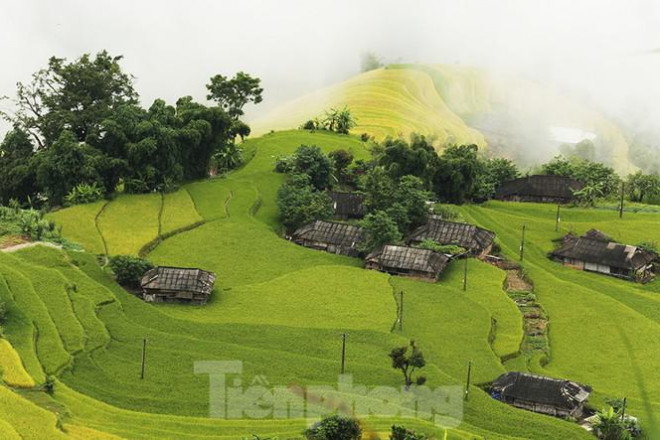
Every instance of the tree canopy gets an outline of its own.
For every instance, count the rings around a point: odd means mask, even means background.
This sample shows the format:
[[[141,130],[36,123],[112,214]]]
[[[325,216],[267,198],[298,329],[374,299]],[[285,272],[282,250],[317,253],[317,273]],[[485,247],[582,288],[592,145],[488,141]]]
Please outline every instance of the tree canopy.
[[[158,98],[146,109],[140,106],[131,75],[124,72],[120,66],[121,56],[113,56],[103,51],[95,55],[85,54],[72,62],[52,56],[45,68],[35,73],[29,83],[19,83],[15,100],[16,113],[2,113],[15,127],[6,136],[0,148],[0,202],[15,198],[24,202],[42,195],[52,206],[77,197],[65,197],[79,185],[94,185],[105,194],[112,193],[122,181],[127,192],[144,192],[174,189],[181,181],[207,177],[212,160],[222,172],[240,165],[240,148],[235,144],[236,137],[245,138],[250,132],[249,126],[238,119],[246,102],[261,102],[260,80],[242,72],[230,81],[218,74],[211,79],[209,99],[219,102],[217,107],[196,102],[189,96],[181,97],[173,106]]]

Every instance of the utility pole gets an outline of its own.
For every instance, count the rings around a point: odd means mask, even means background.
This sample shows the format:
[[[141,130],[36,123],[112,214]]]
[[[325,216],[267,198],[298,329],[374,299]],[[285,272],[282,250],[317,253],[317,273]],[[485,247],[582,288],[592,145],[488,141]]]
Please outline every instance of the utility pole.
[[[142,354],[141,371],[141,379],[144,379],[145,375],[146,357],[146,350],[147,340],[145,337],[143,340]]]
[[[624,202],[624,191],[625,185],[622,181],[621,186],[620,202],[619,211],[619,218],[622,218],[623,216]]]
[[[469,400],[470,389],[471,373],[471,361],[468,361],[467,378],[467,382],[465,392],[465,397],[464,397],[466,401]]]
[[[559,231],[560,217],[560,204],[558,204],[557,207],[556,217],[555,232],[557,232]]]
[[[468,258],[466,254],[464,266],[463,283],[463,291],[466,291],[467,285],[468,264]]]
[[[404,301],[404,290],[400,291],[400,298],[399,317],[399,330],[402,331],[403,321]]]
[[[522,232],[520,250],[520,259],[521,261],[524,259],[524,255],[525,237],[525,233],[526,227],[523,223],[522,230]]]
[[[342,346],[341,365],[341,374],[343,375],[345,371],[345,360],[346,340],[346,333],[342,333]]]

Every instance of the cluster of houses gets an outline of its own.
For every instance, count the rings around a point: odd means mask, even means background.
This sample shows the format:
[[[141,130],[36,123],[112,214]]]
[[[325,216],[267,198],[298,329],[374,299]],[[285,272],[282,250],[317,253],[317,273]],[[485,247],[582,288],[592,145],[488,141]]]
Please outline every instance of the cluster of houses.
[[[449,263],[451,256],[427,249],[414,246],[424,241],[430,240],[440,245],[454,245],[462,247],[470,254],[477,257],[484,257],[491,251],[495,236],[493,232],[468,224],[447,221],[438,216],[430,216],[427,223],[413,231],[405,240],[406,245],[385,245],[365,256],[365,268],[398,275],[415,277],[435,281]],[[298,229],[288,239],[303,246],[332,253],[354,257],[362,256],[361,250],[366,240],[365,234],[360,226],[334,221],[325,221],[317,220]],[[337,201],[335,207],[337,215],[341,218],[357,218],[364,213],[361,196],[354,194],[349,196],[332,194],[333,200]]]

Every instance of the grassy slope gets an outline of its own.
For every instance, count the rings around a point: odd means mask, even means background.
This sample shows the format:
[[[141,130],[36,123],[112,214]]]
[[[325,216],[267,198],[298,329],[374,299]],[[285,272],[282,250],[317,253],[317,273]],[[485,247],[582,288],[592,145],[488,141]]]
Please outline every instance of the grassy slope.
[[[468,123],[475,118],[497,116],[521,126],[543,126],[576,127],[596,133],[599,138],[597,145],[599,159],[608,161],[623,175],[636,170],[628,158],[629,146],[621,130],[614,121],[582,104],[551,89],[529,80],[492,74],[475,68],[447,65],[402,64],[389,66],[357,75],[346,80],[292,100],[251,122],[254,134],[263,134],[270,131],[295,128],[332,107],[348,106],[357,118],[357,124],[352,133],[368,133],[379,139],[389,136],[407,136],[414,131],[432,138],[436,146],[441,147],[447,142],[462,143],[475,143],[482,147],[487,147],[483,134]],[[512,132],[514,144],[526,131],[517,129]],[[544,140],[549,134],[540,131],[537,135]],[[501,130],[508,132],[512,128],[505,126]]]
[[[461,292],[461,268],[452,267],[439,284],[428,284],[360,270],[360,261],[303,248],[279,239],[275,195],[283,176],[273,173],[274,155],[291,152],[300,143],[317,144],[326,150],[342,147],[353,149],[358,157],[365,155],[364,146],[354,138],[320,133],[283,132],[250,141],[258,154],[245,168],[227,178],[192,184],[186,187],[207,224],[164,241],[150,256],[156,263],[197,265],[214,270],[219,277],[213,301],[206,307],[149,305],[123,291],[102,272],[92,255],[74,252],[68,255],[49,248],[31,248],[12,255],[0,255],[0,296],[4,277],[12,288],[22,283],[16,298],[26,319],[13,315],[7,335],[35,379],[39,369],[27,363],[35,357],[50,372],[56,363],[40,347],[50,340],[54,351],[75,360],[59,374],[61,382],[54,397],[70,414],[63,423],[132,438],[242,438],[252,432],[286,438],[300,434],[304,420],[214,420],[202,418],[207,412],[208,378],[193,374],[195,360],[241,359],[245,381],[262,374],[273,384],[333,384],[337,380],[340,333],[348,332],[348,370],[359,384],[399,385],[399,375],[389,367],[385,353],[412,338],[418,340],[430,360],[425,372],[431,385],[462,384],[466,360],[473,360],[475,382],[489,381],[505,370],[497,357],[515,351],[521,334],[519,314],[501,291],[502,273],[482,263],[471,262],[469,293]],[[476,388],[464,409],[464,421],[448,438],[590,438],[573,424],[510,408],[496,402]],[[77,289],[53,290],[53,295],[70,295],[71,309],[63,308],[60,301],[39,295],[41,279],[58,279],[57,273]],[[405,326],[403,334],[389,331],[396,315],[395,291],[406,290]],[[63,328],[84,328],[83,351],[68,352],[65,348]],[[148,338],[147,379],[139,380],[141,339]],[[393,419],[366,420],[368,429],[385,433]],[[445,433],[420,420],[404,422],[439,437]],[[40,328],[35,350],[20,336],[34,330]],[[498,320],[493,348],[487,343],[493,317]],[[130,229],[126,234],[133,249],[140,244]],[[50,324],[43,308],[59,316]],[[139,212],[150,218],[154,216],[141,206]],[[119,224],[131,228],[122,218],[115,216]]]
[[[357,119],[357,126],[352,130],[356,133],[366,132],[380,139],[389,136],[408,136],[413,132],[425,134],[437,140],[437,145],[442,145],[448,141],[463,143],[476,143],[485,147],[484,138],[479,132],[468,127],[462,119],[450,109],[434,84],[434,80],[427,72],[394,66],[379,69],[358,75],[338,84],[320,90],[287,103],[252,124],[255,133],[298,127],[307,120],[320,115],[331,107],[340,107],[347,105]]]
[[[550,205],[489,203],[482,207],[465,207],[462,211],[465,216],[497,232],[506,253],[513,257],[517,254],[520,237],[520,226],[524,223],[527,227],[525,270],[534,281],[536,294],[550,316],[551,361],[543,367],[535,366],[540,372],[562,377],[567,377],[592,385],[597,393],[593,401],[602,403],[604,396],[629,398],[630,412],[641,418],[648,430],[656,435],[660,435],[660,383],[657,372],[657,342],[660,338],[660,299],[656,292],[660,291],[660,284],[656,281],[644,286],[600,275],[572,270],[546,259],[546,253],[552,249],[552,240],[562,234],[554,232],[555,207]],[[657,228],[658,214],[627,213],[621,221],[615,211],[597,210],[565,209],[562,214],[562,233],[572,230],[581,233],[593,227],[599,228],[620,241],[634,244],[643,241],[660,242],[660,232]]]

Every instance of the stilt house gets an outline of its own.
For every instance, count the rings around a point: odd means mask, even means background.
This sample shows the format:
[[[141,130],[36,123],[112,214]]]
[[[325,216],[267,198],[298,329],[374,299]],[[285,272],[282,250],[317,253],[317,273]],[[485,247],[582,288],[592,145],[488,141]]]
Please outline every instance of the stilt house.
[[[554,203],[568,203],[575,199],[573,193],[582,189],[585,186],[580,182],[571,178],[561,176],[547,175],[532,175],[505,182],[498,187],[494,196],[494,199],[506,201],[525,202]]]
[[[169,267],[161,266],[150,270],[145,273],[141,281],[141,286],[143,290],[143,297],[146,302],[174,302],[196,304],[206,304],[211,295],[216,277],[213,273],[195,268],[191,268]]]
[[[439,275],[446,267],[449,261],[448,257],[440,253],[429,250],[403,246],[390,245],[386,245],[378,250],[369,254],[365,260],[365,267],[368,269],[378,270],[392,274],[420,278],[435,281]]]
[[[492,397],[513,406],[535,412],[553,416],[565,418],[570,417],[579,418],[583,417],[584,406],[591,392],[591,387],[579,384],[575,382],[518,372],[509,372],[502,375],[492,384],[491,391]]]
[[[573,234],[569,234],[564,237],[560,246],[550,254],[551,258],[561,262],[566,266],[582,270],[605,274],[628,280],[643,282],[647,281],[653,277],[653,261],[657,259],[658,255],[635,246],[618,243],[613,240],[600,231],[592,229],[583,236],[578,237]]]
[[[365,235],[362,228],[353,225],[335,222],[317,220],[298,229],[290,237],[293,242],[303,246],[332,253],[356,257],[360,255],[360,248],[365,240]]]
[[[425,240],[431,240],[441,245],[455,245],[460,246],[468,250],[470,254],[482,258],[489,254],[492,249],[495,236],[494,232],[483,229],[471,224],[454,222],[444,220],[439,216],[431,215],[426,224],[415,229],[409,236],[407,240],[409,244],[417,244]]]
[[[365,214],[364,201],[364,195],[353,192],[341,192],[331,191],[330,194],[333,204],[335,218],[344,220],[351,219],[358,219],[363,218]]]

